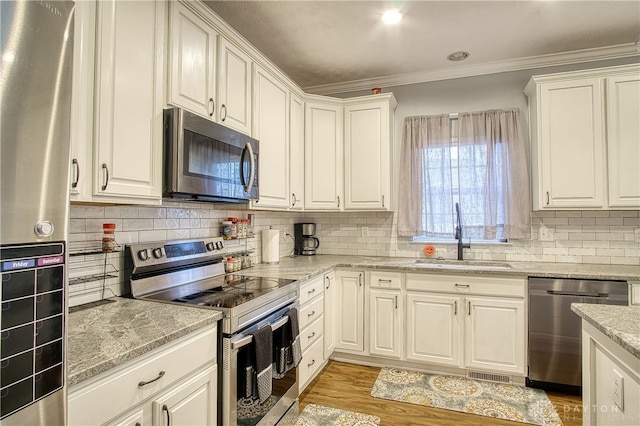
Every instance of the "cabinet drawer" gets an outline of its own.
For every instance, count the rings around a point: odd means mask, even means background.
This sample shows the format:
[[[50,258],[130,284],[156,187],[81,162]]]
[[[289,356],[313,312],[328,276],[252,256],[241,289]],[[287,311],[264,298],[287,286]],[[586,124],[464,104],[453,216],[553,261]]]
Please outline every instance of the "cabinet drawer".
[[[394,272],[382,272],[377,271],[373,272],[370,272],[369,279],[369,286],[372,288],[401,289],[401,274]]]
[[[301,349],[303,353],[309,346],[322,337],[323,333],[323,318],[317,318],[314,322],[310,323],[305,329],[300,332],[300,337]]]
[[[408,291],[422,291],[482,295],[515,297],[524,298],[525,294],[525,278],[515,278],[484,276],[450,275],[438,274],[406,274],[406,286]]]
[[[299,302],[301,306],[318,296],[322,294],[323,290],[323,278],[324,277],[320,276],[304,283],[300,287],[300,291]]]
[[[115,417],[190,373],[206,363],[216,363],[216,353],[217,329],[214,324],[200,331],[154,350],[139,358],[107,371],[70,389],[68,398],[69,426],[78,425],[101,424]],[[159,379],[143,386],[139,386],[139,382],[148,382],[159,377],[161,372],[165,372]]]
[[[319,340],[309,347],[307,351],[303,353],[303,356],[298,368],[298,381],[301,392],[308,381],[312,380],[319,370],[323,363],[323,349],[322,340]]]
[[[302,330],[309,324],[322,316],[324,309],[324,297],[320,297],[313,300],[313,301],[307,304],[300,309],[299,322],[299,329]]]

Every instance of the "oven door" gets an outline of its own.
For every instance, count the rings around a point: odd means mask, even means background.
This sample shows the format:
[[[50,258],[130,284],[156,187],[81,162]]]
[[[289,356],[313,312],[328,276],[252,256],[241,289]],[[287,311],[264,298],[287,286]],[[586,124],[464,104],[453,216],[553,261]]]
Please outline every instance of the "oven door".
[[[199,116],[178,108],[171,108],[164,111],[165,138],[165,155],[165,195],[238,202],[243,202],[258,198],[258,141],[248,136]]]
[[[258,401],[245,396],[245,389],[246,381],[244,377],[246,373],[239,366],[238,360],[242,358],[251,347],[252,339],[251,333],[269,323],[273,330],[273,342],[279,342],[279,333],[283,332],[287,319],[284,315],[291,307],[298,307],[297,302],[278,311],[238,334],[230,336],[223,336],[222,343],[223,347],[222,398],[222,416],[223,424],[231,426],[275,425],[296,402],[298,397],[297,368],[293,368],[286,372],[282,378],[272,378],[272,394],[262,405]]]

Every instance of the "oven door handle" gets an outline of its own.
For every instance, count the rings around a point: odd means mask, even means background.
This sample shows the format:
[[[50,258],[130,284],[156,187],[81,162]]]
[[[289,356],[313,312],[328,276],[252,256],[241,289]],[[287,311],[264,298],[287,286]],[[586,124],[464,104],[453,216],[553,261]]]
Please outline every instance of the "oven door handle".
[[[245,346],[251,343],[253,339],[253,335],[240,335],[231,339],[231,349],[235,350]],[[270,324],[273,331],[278,329],[285,325],[288,321],[288,317],[286,315],[282,317]]]

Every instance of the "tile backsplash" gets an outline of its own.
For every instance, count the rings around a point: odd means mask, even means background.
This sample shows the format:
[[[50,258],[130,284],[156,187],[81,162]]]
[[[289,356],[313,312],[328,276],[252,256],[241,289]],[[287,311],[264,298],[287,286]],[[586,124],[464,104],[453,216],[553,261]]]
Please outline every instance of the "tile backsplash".
[[[254,237],[243,240],[226,242],[226,250],[230,253],[250,251],[253,262],[262,262],[260,232],[271,227],[280,230],[280,257],[293,254],[293,224],[297,222],[317,222],[317,235],[320,240],[319,254],[404,257],[423,257],[422,245],[396,236],[397,216],[396,212],[314,213],[250,211],[242,205],[187,202],[165,202],[160,206],[118,206],[72,205],[69,242],[70,306],[77,305],[124,293],[123,274],[124,259],[122,251],[106,254],[100,252],[103,222],[116,223],[116,241],[122,247],[128,243],[209,237],[220,235],[220,222],[228,217],[246,217],[252,213]],[[465,258],[486,260],[640,265],[640,243],[634,240],[634,228],[640,228],[639,211],[546,211],[532,213],[532,236],[530,240],[514,240],[507,244],[473,244],[465,253]],[[456,244],[433,244],[437,249],[436,255],[446,258],[456,258]],[[540,227],[544,232],[552,241],[540,241]]]

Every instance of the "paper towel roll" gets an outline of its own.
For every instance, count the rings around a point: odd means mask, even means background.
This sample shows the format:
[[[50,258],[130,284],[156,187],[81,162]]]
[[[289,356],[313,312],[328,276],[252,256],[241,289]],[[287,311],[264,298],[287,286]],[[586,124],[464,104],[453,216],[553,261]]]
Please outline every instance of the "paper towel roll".
[[[274,264],[279,262],[279,230],[272,229],[262,230],[262,259],[263,263]]]

